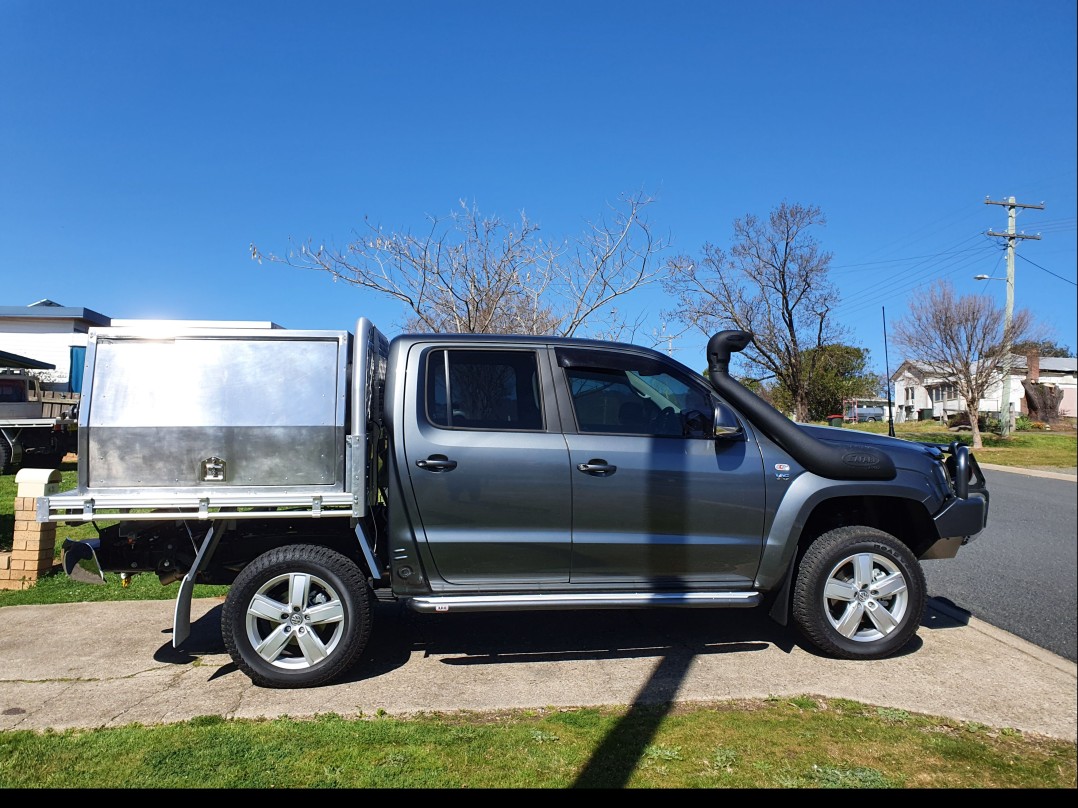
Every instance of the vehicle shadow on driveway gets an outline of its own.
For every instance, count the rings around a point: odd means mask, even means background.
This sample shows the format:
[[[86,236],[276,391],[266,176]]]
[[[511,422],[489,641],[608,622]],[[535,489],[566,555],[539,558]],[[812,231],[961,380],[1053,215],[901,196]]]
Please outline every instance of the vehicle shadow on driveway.
[[[773,645],[789,653],[798,643],[794,628],[780,626],[759,610],[621,610],[578,612],[545,611],[504,613],[419,614],[398,603],[377,603],[371,636],[359,663],[338,682],[355,682],[384,675],[405,665],[413,654],[448,656],[442,664],[461,666],[556,661],[573,661],[678,656],[762,651]],[[200,657],[226,653],[221,633],[221,605],[216,605],[192,623],[190,634],[178,650],[169,641],[155,652],[154,661],[171,664],[189,664]],[[216,676],[237,670],[233,665],[225,665]],[[171,635],[171,626],[162,632]]]
[[[969,612],[956,605],[950,599],[939,597],[929,598],[921,626],[932,630],[951,629],[969,625],[969,621],[972,616]]]
[[[796,647],[812,656],[821,656],[791,625],[783,626],[771,619],[763,609],[713,609],[602,610],[578,612],[545,611],[502,613],[419,614],[398,603],[377,603],[371,638],[358,664],[338,682],[347,683],[383,676],[405,665],[414,653],[442,656],[442,664],[457,666],[669,657],[689,659],[699,655],[754,653],[773,646],[788,654]],[[153,657],[158,662],[187,665],[202,656],[226,653],[220,626],[222,605],[216,605],[191,624],[191,634],[178,650],[170,642],[160,647]],[[922,629],[940,630],[968,625],[969,614],[945,599],[931,598],[922,621]],[[923,643],[915,637],[898,655],[914,654]],[[230,664],[222,667],[214,678],[237,670]]]

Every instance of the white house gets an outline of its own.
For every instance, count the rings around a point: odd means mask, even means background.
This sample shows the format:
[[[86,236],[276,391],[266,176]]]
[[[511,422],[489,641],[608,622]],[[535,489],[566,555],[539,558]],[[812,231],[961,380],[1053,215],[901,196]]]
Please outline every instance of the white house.
[[[83,362],[90,329],[102,327],[152,327],[166,325],[179,325],[190,327],[282,328],[275,323],[268,321],[238,321],[115,319],[92,310],[80,307],[67,307],[50,300],[45,299],[27,306],[0,306],[0,351],[34,360],[55,367],[38,373],[45,389],[61,392],[80,392]]]
[[[71,367],[77,366],[75,386],[81,374],[81,367],[90,328],[110,325],[110,318],[95,311],[80,307],[66,307],[49,300],[42,300],[28,306],[0,306],[0,350],[24,356],[54,366],[54,370],[45,371],[40,374],[45,389],[63,392],[78,392],[72,388]]]
[[[906,359],[890,377],[895,388],[895,422],[914,420],[944,419],[966,410],[965,400],[959,396],[952,379],[933,375],[923,366]],[[1013,355],[1009,378],[1011,407],[1015,414],[1028,413],[1023,380],[1057,385],[1064,393],[1058,414],[1062,417],[1075,417],[1078,412],[1078,357],[1042,357],[1032,354],[1028,356]],[[1003,386],[1002,377],[992,385],[978,405],[978,411],[992,417],[999,417],[1002,405]]]

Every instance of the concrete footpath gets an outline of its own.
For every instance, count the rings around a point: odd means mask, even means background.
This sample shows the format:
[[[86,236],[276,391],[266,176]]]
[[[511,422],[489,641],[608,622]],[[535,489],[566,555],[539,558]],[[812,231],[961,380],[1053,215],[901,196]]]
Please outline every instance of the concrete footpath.
[[[232,665],[219,634],[222,599],[196,599],[192,609],[193,632],[181,651],[171,648],[173,601],[106,602],[0,608],[0,730],[53,730],[177,722],[204,715],[252,719],[332,713],[344,716],[394,715],[676,702],[695,703],[804,695],[851,699],[869,704],[1076,741],[1076,664],[933,600],[917,638],[902,655],[883,661],[853,662],[826,659],[808,650],[792,629],[778,626],[761,610],[678,610],[631,612],[417,615],[394,604],[378,604],[373,637],[364,658],[341,683],[308,690],[258,689]]]

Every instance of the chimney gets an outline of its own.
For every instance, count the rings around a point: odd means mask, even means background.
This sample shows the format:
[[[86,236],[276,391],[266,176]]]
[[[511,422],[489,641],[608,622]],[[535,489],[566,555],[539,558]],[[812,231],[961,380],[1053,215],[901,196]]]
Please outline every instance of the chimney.
[[[1026,380],[1035,383],[1039,382],[1039,373],[1040,369],[1039,362],[1039,352],[1035,350],[1027,354],[1027,365]]]

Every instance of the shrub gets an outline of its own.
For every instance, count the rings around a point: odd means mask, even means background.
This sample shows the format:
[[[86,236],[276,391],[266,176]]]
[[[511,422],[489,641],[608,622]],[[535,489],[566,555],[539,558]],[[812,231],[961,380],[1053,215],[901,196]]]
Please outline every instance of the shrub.
[[[989,417],[983,414],[978,414],[978,429],[982,432],[999,432],[1001,425],[999,418]],[[947,427],[966,426],[970,426],[970,420],[968,414],[964,412],[960,412],[953,415],[948,418],[947,423]]]
[[[970,426],[970,419],[968,413],[964,412],[960,412],[953,415],[948,418],[947,423],[947,427],[966,426]],[[982,415],[978,415],[978,429],[982,431],[986,430],[986,418]]]

